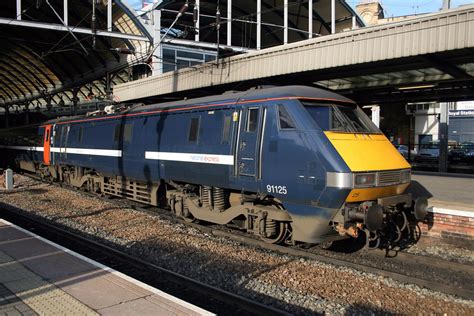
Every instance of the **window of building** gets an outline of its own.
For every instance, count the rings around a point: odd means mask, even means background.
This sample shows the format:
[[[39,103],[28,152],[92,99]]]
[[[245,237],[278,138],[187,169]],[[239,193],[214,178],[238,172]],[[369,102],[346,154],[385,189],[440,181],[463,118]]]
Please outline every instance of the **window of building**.
[[[190,124],[188,139],[191,142],[197,142],[198,138],[199,130],[199,118],[192,118]]]
[[[203,55],[202,53],[198,53],[186,51],[177,51],[177,55],[178,59],[180,57],[192,59],[203,60]]]
[[[259,109],[257,108],[249,108],[248,111],[247,120],[246,131],[249,132],[254,132],[257,130],[259,113]]]
[[[216,58],[215,54],[201,49],[192,49],[188,48],[180,47],[165,46],[162,51],[163,65],[163,73],[189,67],[210,61],[215,60]]]
[[[167,49],[163,49],[163,72],[166,72],[173,71],[176,69],[176,65],[175,50]]]
[[[212,61],[216,59],[216,56],[214,55],[210,55],[206,54],[205,57],[205,62],[207,62]]]
[[[283,105],[278,105],[279,120],[280,128],[283,129],[293,129],[295,128],[295,124],[293,120],[289,114],[286,109]]]

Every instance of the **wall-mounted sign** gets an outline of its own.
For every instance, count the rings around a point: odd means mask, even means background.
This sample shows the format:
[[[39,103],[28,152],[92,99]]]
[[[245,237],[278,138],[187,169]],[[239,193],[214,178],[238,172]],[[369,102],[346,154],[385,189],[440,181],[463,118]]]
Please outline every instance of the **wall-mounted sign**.
[[[474,117],[474,109],[472,110],[450,110],[449,112],[449,116],[452,117]]]

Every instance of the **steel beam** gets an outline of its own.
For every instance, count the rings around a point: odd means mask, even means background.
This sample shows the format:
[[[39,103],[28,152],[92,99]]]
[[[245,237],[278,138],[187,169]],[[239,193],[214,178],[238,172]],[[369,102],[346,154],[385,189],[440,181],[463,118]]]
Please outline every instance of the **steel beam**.
[[[257,0],[257,16],[256,41],[256,49],[259,50],[261,49],[261,14],[262,0]]]
[[[195,25],[196,30],[195,37],[195,41],[198,42],[199,42],[200,38],[200,0],[196,0],[195,3],[196,8],[197,6],[197,15]]]
[[[427,61],[431,64],[436,68],[448,74],[454,78],[459,79],[472,79],[473,77],[460,68],[435,55],[424,55],[426,56],[421,56],[421,58]]]
[[[21,4],[21,0],[16,0],[16,15],[17,13],[16,18],[18,20],[22,20]]]
[[[29,94],[33,94],[33,92],[27,83],[21,78],[15,74],[8,68],[7,68],[4,66],[0,65],[0,70],[2,70],[6,72],[10,77],[10,78],[14,78],[17,82],[17,84],[21,84],[28,92]],[[24,96],[27,93],[23,93]]]
[[[335,24],[335,19],[336,21],[335,14],[335,0],[331,0],[331,34],[335,34],[336,33]]]
[[[308,3],[308,37],[311,38],[313,37],[313,0],[310,0]]]
[[[112,32],[112,0],[108,0],[107,7],[107,30],[108,32]]]
[[[92,30],[87,28],[77,27],[71,30],[70,30],[64,25],[51,23],[47,23],[18,20],[8,19],[4,18],[0,18],[0,24],[12,25],[26,27],[30,27],[35,28],[52,30],[70,32],[90,35],[94,34]],[[145,36],[141,36],[137,35],[120,33],[116,32],[112,32],[97,30],[96,35],[101,36],[116,38],[149,42],[149,39]]]
[[[64,0],[63,7],[63,21],[65,26],[68,26],[68,1],[70,0]]]
[[[232,0],[227,0],[227,45],[230,46],[232,45]]]
[[[17,65],[18,67],[22,69],[22,73],[27,73],[33,77],[38,83],[42,85],[45,90],[49,89],[48,88],[47,85],[43,82],[41,78],[39,78],[36,72],[29,68],[24,64],[13,57],[8,55],[5,53],[0,52],[0,56],[3,56],[3,58],[7,59],[9,63]],[[36,89],[40,90],[38,86],[34,85]],[[30,64],[27,65],[31,65],[31,62]]]
[[[283,43],[286,44],[288,43],[288,6],[288,0],[284,0],[284,13],[283,17],[284,21],[284,38]]]
[[[17,88],[14,82],[7,76],[6,76],[2,73],[0,73],[0,77],[1,75],[4,79],[4,80],[9,82],[11,84],[9,85],[5,85],[5,87],[9,89],[16,97],[18,99],[20,99],[21,90]],[[14,87],[15,87],[16,91],[13,89],[11,88]]]

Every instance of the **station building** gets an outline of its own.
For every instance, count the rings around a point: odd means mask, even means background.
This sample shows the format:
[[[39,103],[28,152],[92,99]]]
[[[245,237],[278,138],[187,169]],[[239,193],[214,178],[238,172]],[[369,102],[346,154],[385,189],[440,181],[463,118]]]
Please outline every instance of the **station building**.
[[[435,143],[439,141],[440,118],[441,112],[439,102],[422,102],[418,103],[406,103],[404,114],[402,109],[386,106],[381,108],[381,127],[390,139],[396,144],[410,145],[416,154],[424,144]],[[456,144],[474,142],[474,101],[461,101],[459,102],[449,102],[448,106],[449,110],[449,140],[453,148]],[[378,0],[362,0],[356,7],[356,11],[368,26],[382,25],[388,23],[398,22],[422,16],[428,14],[423,12],[404,16],[391,16],[386,14],[382,3]]]

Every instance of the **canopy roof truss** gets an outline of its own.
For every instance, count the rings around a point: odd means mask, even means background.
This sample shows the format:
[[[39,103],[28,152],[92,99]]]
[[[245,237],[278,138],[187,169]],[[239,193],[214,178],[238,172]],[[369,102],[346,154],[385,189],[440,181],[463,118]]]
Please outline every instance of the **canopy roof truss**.
[[[78,97],[91,94],[100,96],[109,93],[111,84],[127,81],[127,74],[122,70],[130,65],[141,63],[146,59],[152,43],[152,37],[127,5],[118,0],[11,0],[0,2],[0,38],[2,42],[0,49],[0,106],[5,107],[22,104],[28,106],[32,100],[39,99],[34,105],[60,102],[65,99],[73,100]]]

